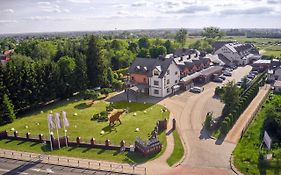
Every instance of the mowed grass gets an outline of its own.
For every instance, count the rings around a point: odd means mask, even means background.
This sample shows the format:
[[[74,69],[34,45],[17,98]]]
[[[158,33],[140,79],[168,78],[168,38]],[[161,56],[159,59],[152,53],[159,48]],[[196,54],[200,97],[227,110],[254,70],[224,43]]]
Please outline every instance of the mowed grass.
[[[21,136],[28,132],[30,132],[33,137],[37,137],[41,132],[44,136],[48,136],[47,115],[49,111],[57,112],[66,111],[70,126],[67,130],[67,134],[71,140],[75,140],[78,135],[83,141],[88,143],[93,136],[98,141],[104,142],[108,138],[112,143],[119,144],[121,140],[125,140],[128,143],[132,144],[134,141],[136,136],[139,136],[143,138],[147,138],[156,125],[157,120],[168,118],[169,112],[162,113],[161,111],[164,107],[159,105],[138,103],[118,102],[114,103],[115,107],[119,109],[129,108],[129,114],[123,114],[120,119],[122,123],[121,125],[117,120],[115,127],[109,127],[109,122],[99,122],[91,120],[92,115],[106,110],[106,106],[110,104],[103,101],[98,101],[92,105],[88,104],[88,101],[75,99],[77,100],[70,100],[69,102],[63,101],[49,107],[41,109],[33,113],[18,119],[12,123],[0,127],[0,131],[7,130],[11,135],[12,133],[11,128],[14,128]],[[63,129],[59,129],[60,136],[63,136]],[[135,132],[136,128],[140,128],[140,132]],[[105,134],[101,135],[101,130],[105,130]],[[56,130],[53,130],[56,138]],[[73,115],[77,112],[77,116]],[[135,112],[137,116],[133,116]],[[39,112],[43,110],[44,113]]]
[[[43,108],[17,119],[12,123],[0,127],[0,131],[6,130],[12,135],[11,127],[12,128],[19,132],[19,135],[24,136],[26,132],[30,132],[32,137],[38,137],[38,134],[43,134],[46,139],[49,135],[48,134],[47,115],[49,111],[58,112],[63,110],[66,111],[70,126],[67,130],[67,134],[71,140],[75,140],[77,136],[81,137],[82,142],[86,142],[90,143],[90,139],[94,137],[98,143],[103,143],[106,139],[110,140],[112,144],[119,145],[121,140],[125,140],[126,145],[134,144],[135,138],[138,136],[145,140],[147,140],[155,126],[157,121],[169,117],[169,111],[165,112],[160,111],[165,108],[159,105],[151,104],[120,102],[114,103],[115,107],[119,109],[129,108],[129,114],[123,114],[121,117],[122,125],[117,121],[115,126],[111,128],[109,126],[109,122],[99,122],[90,120],[92,115],[106,110],[106,106],[110,104],[103,101],[98,101],[91,105],[87,101],[75,98],[68,101],[63,101]],[[150,157],[145,158],[137,154],[128,154],[130,153],[119,154],[115,151],[111,151],[98,149],[76,148],[65,148],[51,152],[49,150],[45,145],[28,142],[14,141],[4,140],[0,141],[0,147],[2,148],[34,152],[87,158],[116,161],[119,162],[132,162],[136,163],[143,162],[161,155],[166,147],[166,137],[164,132],[157,137],[163,144],[163,148],[160,153]],[[60,136],[63,136],[63,129],[59,129]],[[55,138],[57,137],[56,130],[53,130]],[[103,135],[99,134],[102,130],[106,131]],[[140,128],[140,132],[135,132],[136,128]],[[74,117],[74,113],[79,114]],[[40,113],[42,109],[44,113]]]
[[[234,157],[234,164],[240,171],[246,175],[252,175],[265,174],[270,175],[281,174],[281,158],[276,158],[272,161],[259,161],[259,154],[262,137],[264,131],[263,126],[264,122],[266,118],[265,112],[268,107],[272,105],[272,103],[268,101],[263,104],[264,107],[260,109],[256,117],[245,134],[237,145],[233,153]],[[272,100],[281,100],[281,95],[274,95]],[[273,153],[281,149],[272,150],[269,152]]]
[[[184,155],[184,148],[178,133],[175,129],[175,131],[173,131],[174,143],[174,148],[172,153],[169,158],[168,158],[166,162],[167,162],[169,166],[172,166],[181,160]]]

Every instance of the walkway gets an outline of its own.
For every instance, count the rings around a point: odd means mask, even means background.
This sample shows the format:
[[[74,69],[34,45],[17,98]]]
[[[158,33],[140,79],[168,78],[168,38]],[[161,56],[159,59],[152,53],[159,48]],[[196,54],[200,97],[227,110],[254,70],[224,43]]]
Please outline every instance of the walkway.
[[[262,103],[264,99],[267,95],[271,88],[270,85],[264,85],[266,86],[262,87],[257,95],[250,104],[247,108],[241,115],[233,127],[228,133],[225,139],[226,142],[237,144],[240,139],[242,135],[242,133],[245,127],[247,127],[248,123],[251,122],[252,118],[256,116],[255,115],[257,111]]]

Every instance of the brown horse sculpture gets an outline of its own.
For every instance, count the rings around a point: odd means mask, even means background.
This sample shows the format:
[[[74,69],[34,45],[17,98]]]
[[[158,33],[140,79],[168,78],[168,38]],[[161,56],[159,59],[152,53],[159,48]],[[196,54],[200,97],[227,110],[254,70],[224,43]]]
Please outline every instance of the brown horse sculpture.
[[[119,121],[120,125],[122,123],[120,119],[120,117],[125,111],[124,110],[120,111],[113,110],[110,115],[109,118],[109,126],[115,125],[115,121]]]

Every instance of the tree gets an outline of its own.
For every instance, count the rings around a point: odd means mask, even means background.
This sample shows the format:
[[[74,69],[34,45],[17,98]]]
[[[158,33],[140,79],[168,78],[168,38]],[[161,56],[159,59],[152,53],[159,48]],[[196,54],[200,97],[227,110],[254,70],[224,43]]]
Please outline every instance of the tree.
[[[130,42],[128,47],[128,51],[129,50],[133,53],[137,53],[139,49],[137,44],[134,42]]]
[[[0,119],[1,124],[9,123],[13,122],[16,117],[15,115],[14,108],[14,107],[7,94],[4,94],[3,99],[3,111],[1,111],[0,115],[1,121]]]
[[[173,53],[175,50],[175,48],[173,44],[170,40],[166,40],[164,44],[165,49],[166,47],[167,53]]]
[[[106,60],[105,61],[104,53],[101,48],[98,42],[98,38],[94,36],[91,36],[88,44],[87,63],[87,73],[89,80],[90,86],[93,87],[102,86],[106,86],[107,78],[107,72],[108,64]]]
[[[94,90],[88,89],[84,91],[84,97],[85,101],[87,99],[93,100],[91,101],[93,102],[98,99],[99,95],[99,93]]]
[[[108,88],[102,88],[100,92],[102,93],[100,94],[103,94],[107,96],[108,96],[108,94],[112,92],[112,89]]]
[[[244,91],[247,87],[248,82],[247,77],[243,77],[245,78],[242,78],[241,87]]]
[[[215,27],[207,27],[203,28],[202,36],[206,38],[216,39],[220,39],[222,38],[224,34],[219,28]]]
[[[224,92],[222,96],[222,100],[225,104],[223,111],[223,115],[225,115],[229,113],[231,109],[237,105],[238,105],[239,101],[240,90],[239,89],[236,84],[232,81],[226,84],[224,88]]]
[[[176,33],[175,40],[180,44],[181,44],[182,47],[184,47],[186,40],[187,34],[187,30],[185,29],[181,29]]]
[[[140,57],[144,58],[148,57],[149,53],[149,50],[147,49],[142,48],[138,54],[137,56]]]
[[[163,46],[153,46],[153,47],[149,49],[149,53],[151,58],[156,58],[160,56],[160,55],[165,56],[167,53],[167,51],[165,47]]]
[[[140,49],[144,48],[149,49],[150,45],[150,41],[149,41],[148,37],[143,37],[138,40],[138,44]]]

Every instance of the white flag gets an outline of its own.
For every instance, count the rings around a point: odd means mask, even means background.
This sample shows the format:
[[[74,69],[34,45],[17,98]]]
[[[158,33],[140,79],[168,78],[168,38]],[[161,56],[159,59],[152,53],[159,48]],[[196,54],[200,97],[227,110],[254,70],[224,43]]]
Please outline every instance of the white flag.
[[[63,120],[64,124],[65,127],[69,127],[69,122],[66,116],[66,112],[64,111],[62,111]]]
[[[52,114],[48,114],[48,125],[50,129],[54,129],[55,127],[53,120],[53,118]]]
[[[60,114],[59,113],[55,113],[56,125],[56,126],[59,130],[62,126],[61,125]]]

